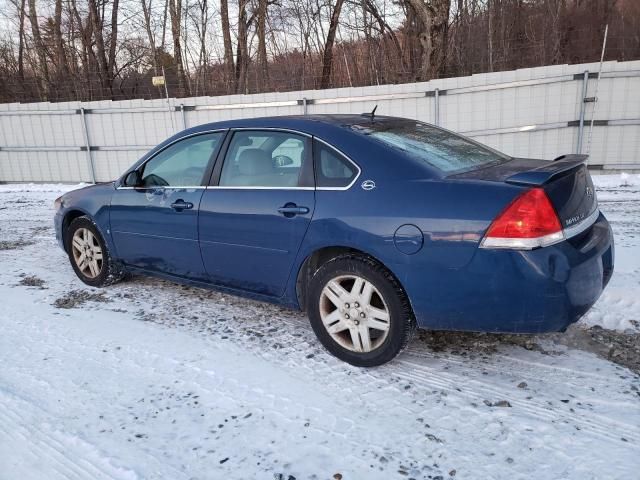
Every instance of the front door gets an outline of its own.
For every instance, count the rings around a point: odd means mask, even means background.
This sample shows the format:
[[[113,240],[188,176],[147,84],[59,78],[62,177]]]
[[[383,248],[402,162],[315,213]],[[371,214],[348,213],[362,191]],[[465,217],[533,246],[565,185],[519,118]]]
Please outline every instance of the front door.
[[[295,259],[313,214],[315,202],[310,138],[296,133],[268,130],[240,130],[234,132],[221,165],[216,165],[211,186],[204,193],[201,204],[199,222],[200,245],[206,270],[212,282],[220,285],[275,297],[283,295]]]
[[[113,195],[110,210],[110,226],[118,258],[132,266],[182,277],[205,280],[206,276],[198,243],[198,210],[204,189],[204,179],[215,157],[224,133],[216,132],[188,137],[170,145],[138,168],[140,181],[137,186],[120,186]]]

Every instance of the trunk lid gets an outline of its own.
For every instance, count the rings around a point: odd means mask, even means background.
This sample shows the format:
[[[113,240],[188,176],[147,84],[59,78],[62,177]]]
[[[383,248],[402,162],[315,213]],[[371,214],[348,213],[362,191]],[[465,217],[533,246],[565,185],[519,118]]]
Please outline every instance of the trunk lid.
[[[585,164],[586,155],[566,155],[550,161],[516,158],[505,163],[452,176],[448,178],[472,179],[507,183],[524,187],[540,187],[544,189],[556,210],[562,226],[565,230],[575,226],[595,215],[598,207],[595,191],[592,179]]]

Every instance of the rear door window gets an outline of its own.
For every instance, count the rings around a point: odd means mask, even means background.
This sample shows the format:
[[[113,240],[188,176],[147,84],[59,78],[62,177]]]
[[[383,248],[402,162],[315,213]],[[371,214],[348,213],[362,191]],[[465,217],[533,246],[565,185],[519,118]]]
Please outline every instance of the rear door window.
[[[294,133],[274,131],[236,131],[233,136],[225,158],[220,177],[219,185],[229,187],[251,187],[292,188],[300,186],[307,161],[308,141],[306,137]]]

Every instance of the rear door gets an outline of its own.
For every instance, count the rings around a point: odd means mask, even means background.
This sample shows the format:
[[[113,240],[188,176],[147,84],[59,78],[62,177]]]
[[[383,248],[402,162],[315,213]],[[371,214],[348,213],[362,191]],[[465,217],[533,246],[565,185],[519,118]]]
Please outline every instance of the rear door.
[[[313,214],[315,199],[310,137],[296,132],[276,130],[237,130],[232,134],[223,159],[217,162],[211,184],[204,193],[201,203],[199,221],[200,246],[206,271],[212,283],[278,298],[284,293],[293,264]]]
[[[112,197],[110,212],[110,225],[118,257],[127,264],[140,268],[193,279],[206,279],[198,242],[198,208],[205,188],[203,179],[208,178],[216,154],[222,142],[224,132],[214,132],[188,137],[168,146],[138,168],[141,180],[140,185],[119,187]]]

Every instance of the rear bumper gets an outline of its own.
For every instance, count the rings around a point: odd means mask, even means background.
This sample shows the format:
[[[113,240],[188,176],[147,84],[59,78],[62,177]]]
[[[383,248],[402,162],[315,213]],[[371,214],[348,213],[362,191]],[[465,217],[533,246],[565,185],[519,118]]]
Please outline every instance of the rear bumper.
[[[515,333],[538,333],[564,330],[586,313],[597,300],[613,274],[614,250],[612,231],[605,217],[601,213],[592,227],[574,238],[546,247],[528,251],[478,249],[470,263],[463,269],[441,271],[438,275],[426,276],[420,272],[407,272],[405,285],[420,327],[431,329]]]

